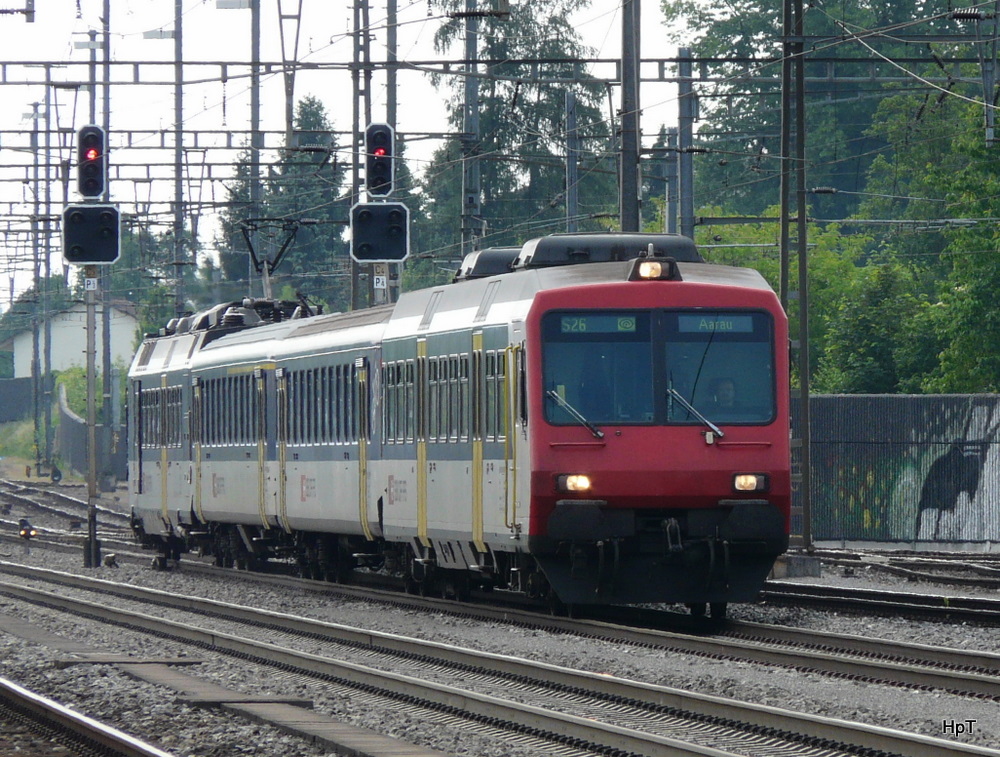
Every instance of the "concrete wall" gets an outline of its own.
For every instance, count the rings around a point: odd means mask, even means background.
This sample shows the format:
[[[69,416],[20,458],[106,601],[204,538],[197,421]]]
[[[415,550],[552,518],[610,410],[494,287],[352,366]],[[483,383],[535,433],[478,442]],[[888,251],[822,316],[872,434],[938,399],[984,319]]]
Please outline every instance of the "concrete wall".
[[[32,393],[32,379],[27,378],[0,379],[0,423],[30,419],[32,415],[33,402]]]
[[[55,446],[62,467],[85,476],[89,470],[88,449],[88,432],[86,420],[79,417],[69,409],[66,401],[64,388],[60,386],[59,421],[57,429]],[[123,481],[127,479],[127,452],[125,426],[121,427],[120,434],[116,434],[100,425],[95,428],[97,464],[97,478],[102,491],[113,491],[115,481]]]

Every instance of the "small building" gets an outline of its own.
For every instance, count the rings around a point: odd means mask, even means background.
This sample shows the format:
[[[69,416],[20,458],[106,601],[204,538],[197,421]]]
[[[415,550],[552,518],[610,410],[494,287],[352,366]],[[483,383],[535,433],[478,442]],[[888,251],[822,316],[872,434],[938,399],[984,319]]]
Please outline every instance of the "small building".
[[[59,372],[72,367],[86,368],[87,322],[86,304],[78,303],[67,309],[54,314],[50,317],[52,345],[51,356],[51,370]],[[139,324],[134,305],[126,301],[116,301],[109,306],[111,363],[128,367],[134,352]],[[30,328],[17,334],[3,344],[0,349],[13,350],[14,378],[26,378],[32,376],[33,334]],[[99,372],[102,368],[103,340],[103,306],[97,305],[95,323],[96,364]],[[46,329],[42,321],[39,325],[39,361],[44,361]]]

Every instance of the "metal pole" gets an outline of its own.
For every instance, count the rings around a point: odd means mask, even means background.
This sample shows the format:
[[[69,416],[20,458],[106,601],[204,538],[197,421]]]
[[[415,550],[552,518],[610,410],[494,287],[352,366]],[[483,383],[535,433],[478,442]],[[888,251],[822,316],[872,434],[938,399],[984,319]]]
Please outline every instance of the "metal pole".
[[[577,128],[577,114],[575,93],[568,89],[565,96],[567,143],[565,177],[566,185],[565,192],[566,214],[566,232],[571,233],[578,231],[579,195],[579,172],[580,140]]]
[[[262,215],[260,206],[262,197],[261,178],[261,165],[263,141],[263,135],[260,128],[260,0],[251,0],[251,89],[250,118],[251,138],[250,197],[249,217],[256,218]],[[252,226],[249,231],[252,246],[257,244],[256,227]]]
[[[622,4],[622,53],[621,132],[620,199],[620,218],[621,230],[627,232],[639,231],[641,227],[640,207],[639,136],[639,64],[640,36],[640,0],[624,0]]]
[[[86,547],[84,551],[84,567],[97,568],[100,564],[100,545],[97,539],[97,519],[96,510],[97,496],[96,401],[96,299],[98,284],[97,266],[87,265],[85,269],[86,343],[87,413],[88,505],[88,533]]]
[[[184,291],[184,266],[186,265],[184,243],[183,186],[182,166],[184,157],[183,152],[183,36],[182,32],[183,16],[182,0],[175,0],[174,39],[174,72],[175,76],[174,89],[174,116],[175,120],[174,135],[174,159],[175,163],[173,217],[173,247],[175,278],[175,315],[180,318],[186,310]]]
[[[681,234],[693,239],[694,235],[694,214],[693,157],[691,150],[693,143],[693,125],[696,114],[696,103],[693,91],[691,52],[690,48],[680,48],[679,53],[679,126],[678,131],[679,197]]]
[[[474,250],[476,238],[481,231],[481,175],[479,159],[480,145],[480,124],[478,100],[479,94],[479,80],[476,75],[478,54],[478,18],[475,14],[476,0],[465,0],[465,41],[466,73],[464,93],[462,152],[463,180],[461,218],[462,243],[461,253],[463,258]]]
[[[42,229],[44,241],[43,253],[44,267],[44,285],[41,290],[40,294],[44,317],[42,365],[42,410],[44,430],[44,461],[51,475],[53,470],[52,457],[53,428],[52,423],[52,400],[53,380],[51,364],[51,353],[52,320],[48,314],[51,277],[51,217],[52,213],[51,178],[48,158],[45,161],[44,208]],[[47,157],[52,154],[51,145],[51,78],[47,73],[47,80],[45,102],[45,138],[44,153]]]
[[[387,89],[386,122],[393,127],[394,133],[397,123],[397,97],[398,25],[397,0],[387,0]],[[388,264],[387,295],[389,302],[398,301],[402,264]],[[398,140],[394,153],[399,161],[402,156],[402,140]],[[398,187],[398,171],[396,174]]]
[[[797,247],[799,294],[799,361],[802,440],[801,456],[802,496],[802,536],[804,545],[810,552],[813,548],[811,528],[811,433],[810,388],[808,268],[806,182],[805,143],[806,138],[805,113],[804,44],[798,40],[792,47],[795,58],[796,122],[796,146],[795,155],[797,194]],[[794,0],[795,12],[795,36],[801,41],[803,34],[803,0]]]
[[[677,233],[678,209],[678,129],[670,126],[667,130],[666,188],[665,209],[665,232],[670,233]]]
[[[783,0],[783,40],[780,139],[780,154],[781,160],[779,198],[780,209],[779,216],[779,246],[780,264],[779,299],[783,308],[787,313],[789,296],[790,238],[790,204],[792,174],[791,170],[792,88],[792,45],[790,39],[792,27],[792,0]]]
[[[36,475],[41,475],[41,382],[40,359],[40,316],[45,317],[42,311],[40,269],[40,231],[39,227],[40,205],[39,124],[39,103],[32,103],[32,119],[31,146],[33,157],[33,199],[31,223],[33,284],[35,288],[35,298],[32,317],[32,350],[31,365],[32,387],[33,443]]]

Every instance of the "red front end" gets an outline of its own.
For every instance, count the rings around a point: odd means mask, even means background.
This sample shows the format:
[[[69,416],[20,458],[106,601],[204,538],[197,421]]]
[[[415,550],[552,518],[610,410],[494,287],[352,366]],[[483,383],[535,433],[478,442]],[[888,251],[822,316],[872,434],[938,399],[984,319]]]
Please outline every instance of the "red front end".
[[[753,600],[777,557],[787,548],[790,504],[787,321],[775,295],[765,287],[703,282],[654,280],[599,284],[539,292],[527,321],[528,406],[531,470],[528,542],[557,595],[566,603],[651,602],[719,603]]]

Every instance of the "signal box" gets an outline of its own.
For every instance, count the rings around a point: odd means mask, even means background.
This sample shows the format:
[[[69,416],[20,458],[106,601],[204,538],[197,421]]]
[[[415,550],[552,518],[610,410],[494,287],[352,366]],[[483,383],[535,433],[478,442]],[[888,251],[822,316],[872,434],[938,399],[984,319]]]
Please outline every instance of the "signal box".
[[[106,204],[69,205],[64,210],[62,222],[64,259],[67,263],[81,265],[105,265],[115,263],[120,255],[120,215],[117,206]]]
[[[398,262],[405,260],[409,256],[408,209],[403,203],[359,203],[352,207],[350,219],[351,231],[351,243],[350,252],[353,259],[359,263]]]

